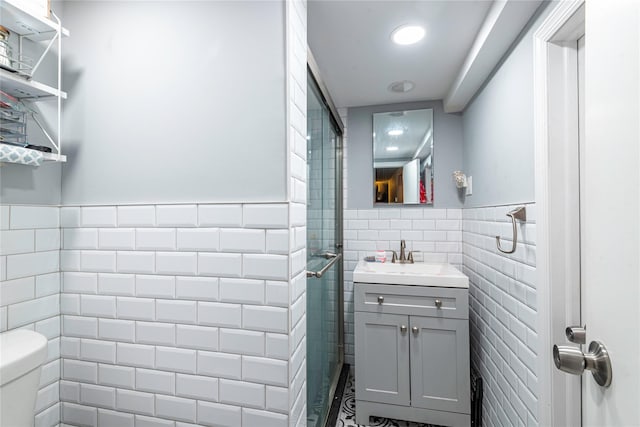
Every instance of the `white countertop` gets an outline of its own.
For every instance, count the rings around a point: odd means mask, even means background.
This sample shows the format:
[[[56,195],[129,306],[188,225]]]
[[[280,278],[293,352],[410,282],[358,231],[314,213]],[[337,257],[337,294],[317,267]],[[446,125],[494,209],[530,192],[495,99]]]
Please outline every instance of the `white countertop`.
[[[439,263],[438,264],[426,263],[403,264],[386,262],[387,263],[369,262],[363,260],[355,267],[353,278],[354,282],[423,286],[458,288],[469,288],[469,278],[449,263]]]

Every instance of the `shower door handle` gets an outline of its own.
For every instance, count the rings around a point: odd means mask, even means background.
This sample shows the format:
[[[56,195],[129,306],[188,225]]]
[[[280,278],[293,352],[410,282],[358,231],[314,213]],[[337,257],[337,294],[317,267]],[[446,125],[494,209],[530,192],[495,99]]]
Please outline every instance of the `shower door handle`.
[[[306,271],[307,278],[311,277],[320,278],[338,261],[342,258],[342,254],[334,254],[328,253],[322,256],[330,260],[321,270],[317,271]]]
[[[320,257],[327,259],[330,259],[338,257],[338,254],[327,251],[328,252],[320,253],[313,256]]]

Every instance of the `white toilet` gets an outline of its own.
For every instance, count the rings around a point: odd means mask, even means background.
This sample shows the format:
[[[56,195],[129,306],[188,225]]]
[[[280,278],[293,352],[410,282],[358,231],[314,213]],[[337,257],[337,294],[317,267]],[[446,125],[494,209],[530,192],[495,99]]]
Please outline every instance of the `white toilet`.
[[[47,348],[47,339],[39,333],[27,330],[14,330],[0,334],[0,427],[19,427],[32,426],[34,421],[34,412],[36,397],[39,385],[41,368],[42,363],[46,360]]]

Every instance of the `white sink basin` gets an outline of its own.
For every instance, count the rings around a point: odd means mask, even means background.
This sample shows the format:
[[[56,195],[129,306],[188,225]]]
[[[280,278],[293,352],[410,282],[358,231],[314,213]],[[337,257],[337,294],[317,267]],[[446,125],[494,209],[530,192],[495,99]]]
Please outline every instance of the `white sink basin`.
[[[353,282],[389,284],[441,287],[460,288],[468,288],[468,277],[461,273],[458,269],[447,263],[436,264],[422,263],[407,264],[391,263],[382,263],[361,261],[355,268]]]

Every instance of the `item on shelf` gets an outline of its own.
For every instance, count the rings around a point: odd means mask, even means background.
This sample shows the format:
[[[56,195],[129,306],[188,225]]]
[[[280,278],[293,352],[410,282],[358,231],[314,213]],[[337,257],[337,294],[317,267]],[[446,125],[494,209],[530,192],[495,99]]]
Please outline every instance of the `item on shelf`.
[[[19,147],[23,148],[27,148],[25,147],[29,144],[24,143],[24,144],[7,141],[3,140],[0,137],[0,143],[10,145]]]
[[[0,108],[0,142],[10,143],[14,145],[22,146],[23,147],[27,145],[26,138],[27,140],[26,129],[26,120],[27,116],[26,112],[19,111],[9,108]]]
[[[18,50],[17,54],[9,43],[10,32],[5,26],[0,26],[0,68],[30,78],[33,67],[33,60],[26,56],[22,55],[21,50]]]
[[[0,25],[0,67],[13,71],[11,67],[11,48],[8,43],[10,32],[6,27]]]
[[[0,142],[7,143],[22,147],[28,146],[27,139],[27,115],[33,112],[29,109],[20,101],[14,97],[0,90]]]
[[[45,146],[28,144],[25,148],[26,148],[39,151],[48,153],[52,153],[52,149],[49,147]]]
[[[42,17],[50,18],[51,15],[50,10],[50,0],[20,0],[19,2],[22,7],[34,15]]]
[[[1,90],[0,91],[0,108],[6,109],[10,109],[16,111],[24,111],[24,106],[18,99],[11,95]]]
[[[11,61],[11,67],[9,70],[27,78],[31,78],[31,74],[33,70],[33,60],[30,58],[23,55],[20,55],[17,57],[14,56]]]
[[[39,151],[7,144],[0,143],[0,162],[5,162],[14,163],[32,166],[40,166],[44,159],[43,153]]]

